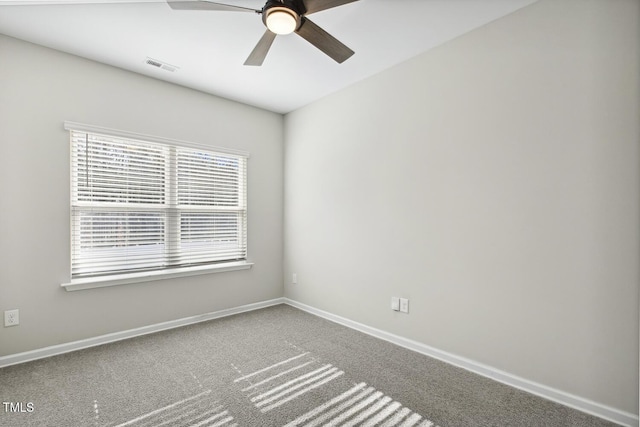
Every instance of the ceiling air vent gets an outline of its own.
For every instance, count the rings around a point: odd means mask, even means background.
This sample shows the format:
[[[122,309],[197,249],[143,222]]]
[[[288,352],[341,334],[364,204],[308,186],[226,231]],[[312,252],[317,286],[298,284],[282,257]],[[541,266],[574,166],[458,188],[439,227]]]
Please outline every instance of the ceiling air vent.
[[[151,66],[171,72],[175,72],[179,67],[165,63],[161,61],[148,57],[147,57],[145,61],[145,63]]]

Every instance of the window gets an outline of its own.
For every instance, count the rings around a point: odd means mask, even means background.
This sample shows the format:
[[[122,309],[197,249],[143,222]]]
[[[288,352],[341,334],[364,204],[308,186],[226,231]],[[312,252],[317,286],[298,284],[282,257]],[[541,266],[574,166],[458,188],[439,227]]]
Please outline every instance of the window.
[[[71,140],[71,279],[77,279],[221,264],[246,260],[247,252],[246,169],[247,155],[211,151],[193,146],[183,146],[151,140],[135,139],[122,132],[111,135],[66,124]]]

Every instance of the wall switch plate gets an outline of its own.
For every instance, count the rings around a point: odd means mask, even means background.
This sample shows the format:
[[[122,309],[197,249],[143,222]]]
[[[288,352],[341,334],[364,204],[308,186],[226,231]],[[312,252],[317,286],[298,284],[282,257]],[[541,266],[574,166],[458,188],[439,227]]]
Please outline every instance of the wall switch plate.
[[[400,299],[397,297],[392,297],[391,300],[391,309],[395,311],[399,311],[400,309]]]
[[[292,276],[292,284],[297,284],[297,273],[293,273]]]
[[[408,313],[409,311],[409,300],[405,298],[400,298],[400,311],[404,313]]]
[[[6,327],[15,326],[19,324],[19,311],[20,310],[17,309],[13,310],[8,310],[4,311],[4,326]]]

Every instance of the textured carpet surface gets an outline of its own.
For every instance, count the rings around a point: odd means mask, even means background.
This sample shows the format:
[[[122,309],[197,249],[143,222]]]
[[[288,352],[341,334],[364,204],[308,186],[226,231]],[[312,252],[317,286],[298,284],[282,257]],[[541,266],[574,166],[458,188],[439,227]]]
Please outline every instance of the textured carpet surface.
[[[609,426],[613,424],[507,386],[284,305],[264,309],[0,369],[0,400],[15,403],[12,408],[0,407],[0,426],[210,426],[449,426]]]

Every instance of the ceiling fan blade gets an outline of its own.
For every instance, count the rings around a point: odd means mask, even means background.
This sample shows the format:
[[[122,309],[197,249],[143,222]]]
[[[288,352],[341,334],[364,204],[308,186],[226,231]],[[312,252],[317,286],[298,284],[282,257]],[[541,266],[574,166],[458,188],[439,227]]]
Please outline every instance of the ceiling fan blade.
[[[336,62],[341,63],[351,57],[355,52],[346,46],[317,25],[308,19],[303,17],[301,27],[295,32],[317,48],[336,61]]]
[[[276,36],[277,35],[269,30],[266,31],[253,50],[243,65],[254,66],[261,66]]]
[[[121,4],[166,3],[168,3],[173,9],[190,10],[214,10],[237,11],[249,11],[257,13],[261,13],[261,9],[255,9],[213,2],[206,0],[0,0],[0,6],[18,6],[31,5],[35,6],[46,5],[73,5],[112,4],[116,5]]]
[[[313,13],[332,8],[339,6],[357,1],[358,0],[303,0],[307,11],[306,12],[307,15]]]
[[[228,11],[249,12],[260,13],[260,10],[225,4],[213,2],[196,0],[167,0],[167,2],[172,9],[179,10],[205,10]]]
[[[108,4],[124,4],[147,3],[164,3],[165,0],[0,0],[0,6],[31,6],[54,5],[60,5],[64,6],[69,5],[85,5]]]

